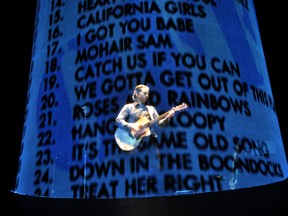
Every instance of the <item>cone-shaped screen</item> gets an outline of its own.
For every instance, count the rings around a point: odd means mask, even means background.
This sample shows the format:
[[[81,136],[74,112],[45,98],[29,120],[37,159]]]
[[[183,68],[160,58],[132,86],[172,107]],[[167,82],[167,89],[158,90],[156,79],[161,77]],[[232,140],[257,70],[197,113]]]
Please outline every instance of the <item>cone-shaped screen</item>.
[[[258,27],[253,1],[209,0],[172,0],[86,1],[40,0],[37,6],[29,87],[20,161],[15,192],[21,194],[61,198],[135,198],[169,196],[213,192],[245,188],[278,182],[287,178],[288,168],[275,109]]]

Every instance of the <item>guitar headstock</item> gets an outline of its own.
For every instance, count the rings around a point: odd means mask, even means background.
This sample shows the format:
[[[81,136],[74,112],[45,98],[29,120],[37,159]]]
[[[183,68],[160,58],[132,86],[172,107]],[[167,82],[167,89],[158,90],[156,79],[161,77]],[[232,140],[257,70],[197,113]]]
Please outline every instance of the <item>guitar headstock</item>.
[[[178,111],[188,108],[188,105],[186,103],[182,103],[182,104],[177,106],[173,108],[174,111]]]

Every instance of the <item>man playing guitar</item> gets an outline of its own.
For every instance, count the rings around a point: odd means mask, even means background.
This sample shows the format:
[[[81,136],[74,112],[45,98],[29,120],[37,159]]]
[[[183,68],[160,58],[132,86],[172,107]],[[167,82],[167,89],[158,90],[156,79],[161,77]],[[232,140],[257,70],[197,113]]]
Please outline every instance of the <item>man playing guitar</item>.
[[[136,86],[133,93],[132,98],[134,102],[126,104],[121,110],[116,118],[116,123],[117,127],[115,134],[115,139],[118,145],[122,150],[127,151],[135,150],[140,148],[142,146],[140,144],[143,138],[149,137],[150,141],[156,139],[157,135],[153,127],[155,122],[161,127],[165,127],[169,125],[169,121],[174,115],[175,111],[188,107],[186,104],[173,108],[167,112],[159,116],[158,112],[156,111],[155,107],[150,105],[146,105],[146,101],[148,100],[149,96],[149,87],[145,85],[141,84]]]

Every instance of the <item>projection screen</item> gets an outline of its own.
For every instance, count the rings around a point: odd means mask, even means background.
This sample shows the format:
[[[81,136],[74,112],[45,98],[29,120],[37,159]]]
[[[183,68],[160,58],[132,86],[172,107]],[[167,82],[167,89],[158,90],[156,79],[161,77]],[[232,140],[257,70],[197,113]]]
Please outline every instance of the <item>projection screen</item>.
[[[40,0],[37,5],[26,111],[15,191],[18,194],[59,198],[95,198],[99,199],[156,197],[186,195],[239,189],[269,184],[287,179],[287,163],[274,104],[253,1],[211,0],[122,0]],[[117,125],[114,121],[124,105],[132,102],[132,96],[135,86],[141,84],[149,86],[149,99],[147,105],[155,106],[160,116],[174,109],[176,111],[167,128],[156,127],[158,145],[146,143],[145,147],[134,148],[130,151],[121,149],[122,142],[139,142],[127,131],[121,131],[120,139],[127,136],[120,141],[116,138]]]

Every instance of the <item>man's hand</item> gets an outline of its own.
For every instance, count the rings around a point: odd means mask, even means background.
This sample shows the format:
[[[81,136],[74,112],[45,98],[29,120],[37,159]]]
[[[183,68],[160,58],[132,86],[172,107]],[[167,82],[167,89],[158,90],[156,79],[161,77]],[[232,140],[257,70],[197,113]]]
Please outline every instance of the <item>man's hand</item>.
[[[130,130],[133,130],[137,132],[139,129],[137,124],[132,123],[128,123],[127,125]]]

